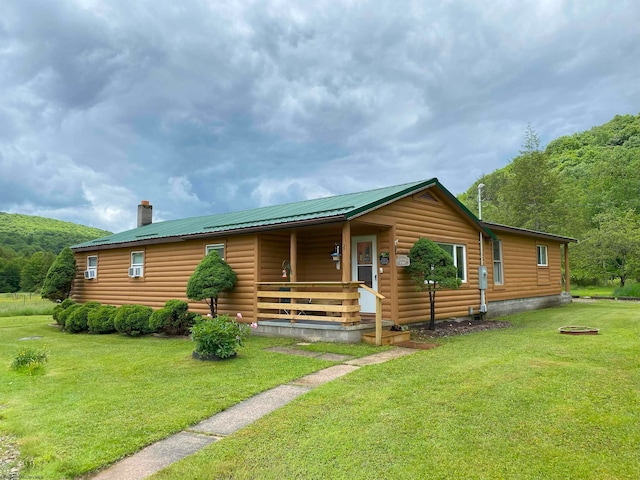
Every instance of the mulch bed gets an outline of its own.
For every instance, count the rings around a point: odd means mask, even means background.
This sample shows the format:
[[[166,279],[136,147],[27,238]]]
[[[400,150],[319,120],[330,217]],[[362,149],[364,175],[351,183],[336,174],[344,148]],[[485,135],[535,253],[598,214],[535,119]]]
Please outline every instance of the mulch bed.
[[[504,321],[480,320],[465,321],[437,322],[435,330],[429,330],[427,325],[416,327],[411,327],[411,338],[415,341],[428,341],[437,338],[468,334],[476,332],[511,327],[511,323]]]

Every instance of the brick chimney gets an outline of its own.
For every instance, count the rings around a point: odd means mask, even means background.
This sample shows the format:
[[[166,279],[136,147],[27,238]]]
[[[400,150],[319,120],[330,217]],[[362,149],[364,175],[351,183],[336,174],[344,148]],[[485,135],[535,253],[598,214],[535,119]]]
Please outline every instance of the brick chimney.
[[[137,226],[140,227],[151,224],[152,222],[152,207],[147,200],[142,200],[138,207],[137,222]]]

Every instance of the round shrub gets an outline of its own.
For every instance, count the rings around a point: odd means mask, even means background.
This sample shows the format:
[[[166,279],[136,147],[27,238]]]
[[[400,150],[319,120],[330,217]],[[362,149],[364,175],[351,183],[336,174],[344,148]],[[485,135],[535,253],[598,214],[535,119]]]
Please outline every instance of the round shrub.
[[[203,358],[213,357],[217,357],[222,359],[231,357],[235,355],[238,348],[243,346],[243,342],[249,333],[249,326],[238,323],[232,318],[226,315],[222,315],[215,318],[208,318],[204,319],[198,315],[195,324],[192,328],[192,338],[195,343],[195,350],[196,354]]]
[[[57,320],[56,320],[58,324],[65,328],[68,317],[75,311],[83,307],[83,305],[75,303],[69,306],[65,309],[60,310],[57,315]]]
[[[167,308],[162,308],[157,310],[153,311],[149,319],[149,330],[152,332],[159,332],[164,331],[166,325],[169,323],[171,314]]]
[[[188,302],[176,299],[166,301],[165,307],[154,312],[149,319],[149,326],[151,331],[162,332],[171,335],[188,335],[195,322],[195,314],[188,312]]]
[[[88,313],[87,320],[89,332],[93,334],[103,334],[112,333],[116,331],[114,324],[114,318],[117,310],[115,306],[109,305],[104,305],[99,308],[93,309]]]
[[[149,324],[149,319],[153,311],[151,307],[140,305],[123,305],[117,309],[114,321],[114,325],[117,331],[126,335],[133,336],[138,336],[150,333]]]
[[[61,312],[65,310],[72,305],[76,304],[76,302],[71,299],[65,299],[65,300],[55,306],[53,310],[53,317],[54,321],[60,325],[64,326],[64,320],[62,323],[59,319],[59,316]]]
[[[76,309],[67,316],[65,324],[65,330],[71,333],[77,333],[89,330],[88,329],[88,315],[90,311],[100,308],[101,304],[98,302],[87,302],[86,304],[82,304],[81,307]]]

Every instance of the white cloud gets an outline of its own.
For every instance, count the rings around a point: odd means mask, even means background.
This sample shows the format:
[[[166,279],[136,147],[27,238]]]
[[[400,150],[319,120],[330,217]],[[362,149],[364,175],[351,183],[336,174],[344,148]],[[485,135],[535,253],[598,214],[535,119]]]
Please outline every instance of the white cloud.
[[[205,214],[335,194],[434,177],[456,193],[466,189],[478,176],[505,165],[519,151],[526,124],[531,123],[544,142],[609,121],[615,114],[640,112],[639,34],[640,2],[505,1],[475,2],[466,0],[444,2],[384,1],[324,1],[297,3],[284,0],[223,2],[196,1],[172,5],[142,0],[137,2],[80,0],[49,2],[25,1],[0,4],[0,210],[39,212],[119,230],[134,226],[136,206],[142,197],[153,202],[155,220]]]

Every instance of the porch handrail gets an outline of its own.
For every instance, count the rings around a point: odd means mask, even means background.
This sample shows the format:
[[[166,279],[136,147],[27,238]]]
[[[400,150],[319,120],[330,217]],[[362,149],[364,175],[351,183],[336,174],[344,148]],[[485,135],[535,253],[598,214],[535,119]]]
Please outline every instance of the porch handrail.
[[[376,300],[375,328],[376,336],[376,346],[382,346],[382,300],[386,298],[378,292],[369,287],[365,284],[361,283],[359,287],[364,289],[375,296]]]
[[[265,319],[286,319],[293,323],[299,320],[309,320],[327,322],[338,322],[344,325],[352,325],[360,323],[360,309],[358,288],[362,285],[358,282],[319,282],[256,282],[257,310],[257,317]]]

